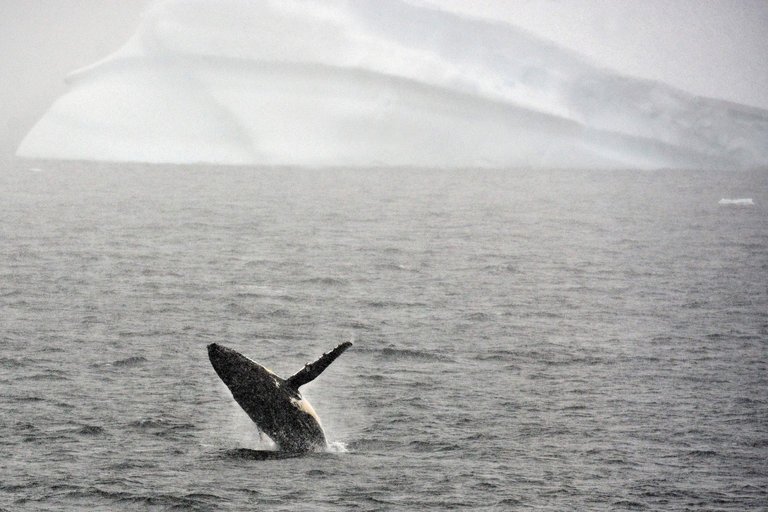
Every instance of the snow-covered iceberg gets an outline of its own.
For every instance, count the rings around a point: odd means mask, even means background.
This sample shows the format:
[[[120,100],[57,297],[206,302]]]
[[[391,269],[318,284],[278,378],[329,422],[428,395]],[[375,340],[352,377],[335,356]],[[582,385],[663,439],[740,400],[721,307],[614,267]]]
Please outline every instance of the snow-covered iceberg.
[[[635,167],[752,167],[768,165],[768,111],[694,96],[659,83],[621,76],[594,66],[575,54],[506,24],[484,21],[394,0],[170,0],[157,3],[148,10],[137,33],[117,53],[68,77],[69,89],[31,130],[17,152],[22,157],[149,162],[340,166]]]

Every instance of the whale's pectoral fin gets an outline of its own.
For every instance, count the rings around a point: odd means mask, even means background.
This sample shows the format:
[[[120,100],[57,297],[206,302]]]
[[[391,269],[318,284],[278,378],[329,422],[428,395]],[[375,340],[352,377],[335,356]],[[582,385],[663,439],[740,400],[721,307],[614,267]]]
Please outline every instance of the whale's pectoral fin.
[[[297,390],[301,386],[313,380],[318,376],[338,357],[347,349],[352,346],[352,342],[346,342],[339,345],[328,353],[324,354],[315,362],[306,364],[302,369],[286,380],[286,384]]]

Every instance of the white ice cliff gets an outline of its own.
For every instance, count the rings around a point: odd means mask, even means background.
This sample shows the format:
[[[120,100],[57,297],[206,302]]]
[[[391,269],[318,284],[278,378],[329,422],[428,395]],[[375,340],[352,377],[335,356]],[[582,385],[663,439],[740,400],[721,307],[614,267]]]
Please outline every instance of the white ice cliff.
[[[147,13],[138,32],[113,56],[70,75],[68,92],[57,101],[20,144],[19,157],[121,161],[322,166],[537,167],[661,168],[666,167],[742,168],[768,166],[768,111],[712,99],[696,97],[662,84],[621,76],[594,66],[575,54],[505,24],[482,21],[393,0],[173,0],[156,3]]]

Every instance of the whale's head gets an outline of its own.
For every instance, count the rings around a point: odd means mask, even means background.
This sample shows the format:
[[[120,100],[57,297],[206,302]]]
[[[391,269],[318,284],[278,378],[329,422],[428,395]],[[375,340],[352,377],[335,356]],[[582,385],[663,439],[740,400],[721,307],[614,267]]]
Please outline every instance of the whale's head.
[[[250,396],[269,395],[282,385],[283,380],[266,368],[236,351],[218,344],[214,343],[207,346],[210,361],[217,374],[237,398],[242,393]]]

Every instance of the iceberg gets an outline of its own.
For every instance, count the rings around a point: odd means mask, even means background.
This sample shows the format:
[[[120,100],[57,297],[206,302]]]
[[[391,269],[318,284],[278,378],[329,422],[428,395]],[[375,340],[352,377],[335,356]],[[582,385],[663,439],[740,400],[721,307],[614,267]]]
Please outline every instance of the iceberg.
[[[152,4],[132,38],[116,53],[67,77],[68,91],[57,100],[23,140],[16,154],[29,158],[184,163],[312,166],[384,166],[574,168],[750,168],[768,165],[768,111],[719,100],[697,97],[658,82],[623,76],[595,66],[579,55],[506,24],[472,18],[398,0],[168,0]]]

